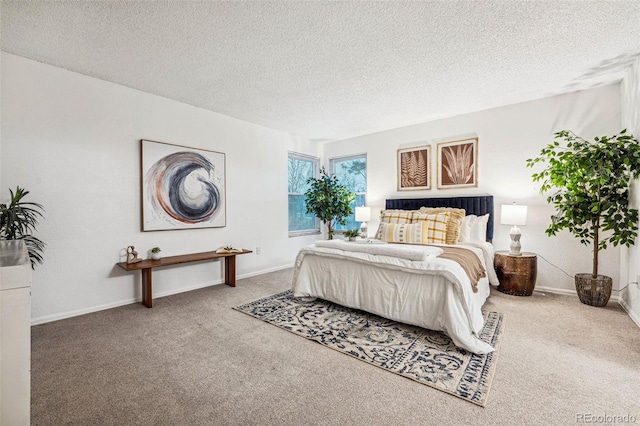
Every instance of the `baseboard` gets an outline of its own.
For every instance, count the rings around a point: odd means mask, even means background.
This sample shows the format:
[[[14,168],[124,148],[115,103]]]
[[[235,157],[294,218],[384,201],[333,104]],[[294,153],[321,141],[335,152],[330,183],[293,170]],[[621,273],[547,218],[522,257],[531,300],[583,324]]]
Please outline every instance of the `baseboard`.
[[[118,307],[134,303],[140,303],[142,298],[132,298],[106,304],[86,308],[33,318],[31,321],[32,326],[60,320]],[[158,298],[211,286],[222,284],[222,280],[215,282],[211,282],[201,283],[197,285],[176,289],[154,294],[154,298]],[[294,267],[293,263],[280,266],[238,275],[236,279],[242,279],[286,269]],[[630,308],[619,295],[612,295],[610,300],[614,301],[620,304],[635,324],[640,328],[640,318]],[[575,290],[552,288],[554,287],[536,286],[534,292],[543,292],[566,295],[577,296]]]
[[[577,292],[573,289],[562,289],[550,287],[540,286],[536,285],[534,288],[534,292],[549,293],[567,295],[577,296]]]
[[[640,328],[640,316],[639,316],[633,311],[632,311],[630,306],[623,300],[625,299],[620,299],[619,302],[618,302],[627,313],[633,322]]]
[[[551,287],[535,286],[534,292],[544,292],[556,294],[568,295],[578,297],[577,293],[576,293],[575,289],[560,289]],[[610,297],[610,301],[618,302],[620,305],[622,300],[619,295],[612,294]]]
[[[73,317],[118,307],[138,302],[140,302],[140,299],[128,299],[115,302],[81,309],[37,317],[31,319],[31,326],[38,325],[51,322]]]
[[[140,303],[142,298],[132,298],[110,303],[90,307],[77,310],[64,312],[32,318],[31,323],[32,326],[51,322],[69,318],[118,307],[134,303]],[[169,290],[164,292],[154,293],[154,298],[158,298],[185,292],[195,290],[209,286],[222,284],[223,280],[218,280],[220,281],[200,283],[196,285]],[[290,264],[248,273],[236,275],[238,280],[281,270],[291,268],[295,265]]]

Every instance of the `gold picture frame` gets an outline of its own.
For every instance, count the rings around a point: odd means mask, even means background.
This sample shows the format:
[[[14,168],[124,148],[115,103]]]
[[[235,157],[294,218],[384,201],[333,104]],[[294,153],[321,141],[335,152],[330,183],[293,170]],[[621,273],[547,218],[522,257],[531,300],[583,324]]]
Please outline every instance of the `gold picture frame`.
[[[413,147],[403,148],[397,150],[397,187],[398,191],[420,190],[427,190],[431,189],[431,145],[422,145]]]
[[[477,163],[478,137],[444,142],[437,144],[437,161],[438,189],[447,189],[477,187],[478,183],[477,173],[478,171]]]

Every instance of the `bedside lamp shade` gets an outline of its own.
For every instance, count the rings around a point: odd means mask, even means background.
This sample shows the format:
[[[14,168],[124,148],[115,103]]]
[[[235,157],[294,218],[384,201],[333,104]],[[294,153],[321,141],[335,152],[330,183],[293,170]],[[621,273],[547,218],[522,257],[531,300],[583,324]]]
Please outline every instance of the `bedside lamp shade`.
[[[371,208],[369,207],[362,206],[360,207],[356,207],[355,210],[355,221],[360,222],[367,222],[371,220]]]
[[[368,238],[368,231],[366,222],[371,220],[371,207],[360,206],[355,208],[355,222],[361,222],[360,228],[361,238]]]
[[[501,214],[501,224],[512,225],[526,225],[527,215],[527,205],[520,205],[512,204],[510,205],[502,205]]]
[[[527,217],[527,206],[523,205],[516,205],[515,203],[511,205],[502,205],[501,212],[501,224],[508,225],[512,225],[510,232],[511,241],[509,254],[513,256],[522,256],[520,238],[521,234],[518,226],[526,225]]]

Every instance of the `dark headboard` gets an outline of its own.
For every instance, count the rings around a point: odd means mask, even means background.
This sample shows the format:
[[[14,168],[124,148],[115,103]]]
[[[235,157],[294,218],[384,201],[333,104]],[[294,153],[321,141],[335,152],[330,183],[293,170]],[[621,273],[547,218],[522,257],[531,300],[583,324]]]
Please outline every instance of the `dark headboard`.
[[[430,198],[396,199],[386,199],[386,209],[417,210],[421,207],[447,207],[460,208],[465,210],[467,215],[473,214],[479,216],[489,213],[490,215],[487,227],[487,241],[492,241],[494,228],[494,203],[492,194],[483,196],[448,197]]]

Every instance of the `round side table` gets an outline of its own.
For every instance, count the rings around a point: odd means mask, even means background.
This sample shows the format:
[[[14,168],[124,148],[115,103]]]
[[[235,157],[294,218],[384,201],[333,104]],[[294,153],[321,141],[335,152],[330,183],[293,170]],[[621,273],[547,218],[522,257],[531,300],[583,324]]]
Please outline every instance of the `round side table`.
[[[498,290],[507,294],[519,296],[531,296],[534,290],[537,274],[537,258],[536,254],[528,252],[523,252],[521,256],[510,256],[508,251],[497,251],[494,257],[494,266],[499,282]]]

